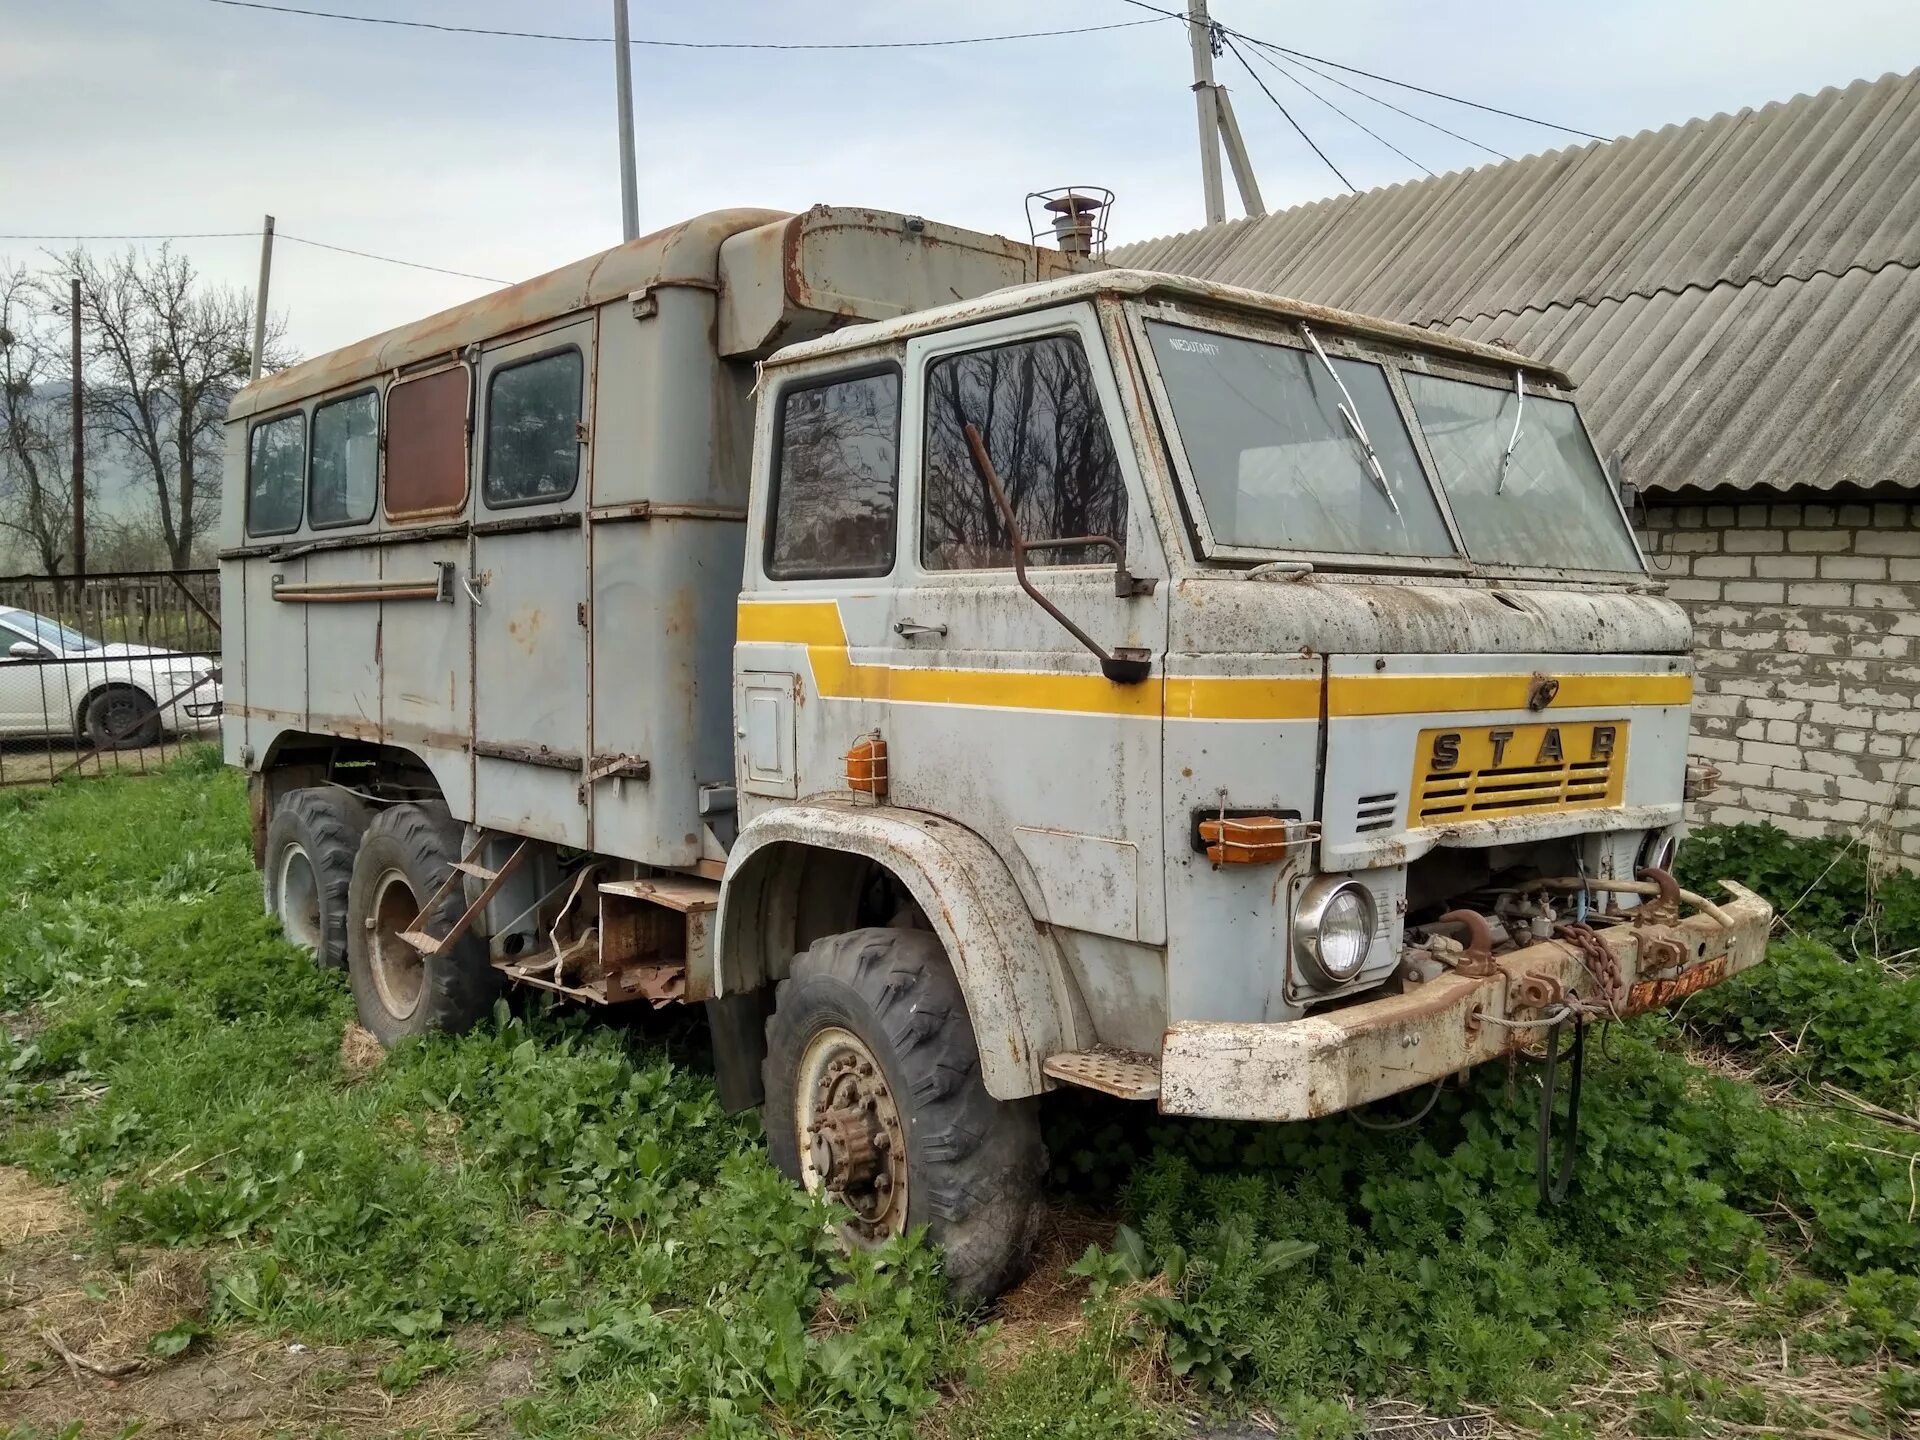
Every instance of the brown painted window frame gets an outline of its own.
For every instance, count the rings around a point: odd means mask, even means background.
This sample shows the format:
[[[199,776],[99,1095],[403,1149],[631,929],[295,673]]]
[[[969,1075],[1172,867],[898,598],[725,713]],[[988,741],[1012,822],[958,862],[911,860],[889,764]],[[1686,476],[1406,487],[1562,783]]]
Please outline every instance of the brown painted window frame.
[[[457,516],[466,510],[472,498],[472,447],[474,400],[474,366],[463,358],[454,364],[396,376],[386,386],[383,400],[380,448],[379,512],[387,522],[405,524]],[[466,407],[461,429],[461,457],[462,491],[458,501],[447,505],[415,510],[396,511],[391,507],[389,467],[393,393],[407,385],[441,376],[453,371],[460,371],[466,379]]]

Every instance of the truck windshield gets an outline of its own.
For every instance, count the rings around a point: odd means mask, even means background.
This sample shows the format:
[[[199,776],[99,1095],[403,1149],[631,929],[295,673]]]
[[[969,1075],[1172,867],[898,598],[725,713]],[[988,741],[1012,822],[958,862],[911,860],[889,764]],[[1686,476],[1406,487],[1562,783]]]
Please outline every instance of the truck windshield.
[[[1311,350],[1152,321],[1147,330],[1215,544],[1238,548],[1391,556],[1450,557],[1456,553],[1384,374],[1378,365],[1334,356],[1327,365]],[[1374,473],[1362,433],[1378,459],[1385,490]],[[1350,396],[1351,420],[1341,414]]]
[[[1458,529],[1472,559],[1493,564],[1606,571],[1640,571],[1639,553],[1612,497],[1606,476],[1572,403],[1508,385],[1501,387],[1402,371],[1418,423],[1435,460]]]

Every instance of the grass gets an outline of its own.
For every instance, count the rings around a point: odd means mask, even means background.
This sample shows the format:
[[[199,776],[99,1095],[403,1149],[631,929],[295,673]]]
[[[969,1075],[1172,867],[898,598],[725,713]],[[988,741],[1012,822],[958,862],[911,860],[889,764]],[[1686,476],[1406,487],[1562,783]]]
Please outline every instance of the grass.
[[[238,779],[202,753],[149,780],[109,778],[0,797],[0,1011],[12,1013],[0,1045],[1,1159],[66,1188],[85,1210],[104,1254],[178,1251],[206,1257],[205,1328],[161,1341],[186,1348],[252,1333],[376,1352],[381,1384],[398,1396],[474,1369],[493,1336],[535,1335],[541,1356],[534,1383],[505,1407],[520,1434],[1148,1437],[1180,1428],[1183,1413],[1269,1409],[1312,1436],[1350,1433],[1366,1406],[1391,1398],[1553,1433],[1746,1434],[1726,1427],[1841,1425],[1851,1435],[1894,1435],[1920,1390],[1920,1237],[1909,1165],[1916,1136],[1866,1114],[1772,1104],[1753,1086],[1691,1065],[1682,1026],[1660,1018],[1633,1024],[1589,1060],[1582,1176],[1568,1205],[1542,1212],[1533,1178],[1534,1081],[1494,1069],[1446,1095],[1421,1127],[1379,1134],[1344,1118],[1287,1127],[1164,1122],[1137,1107],[1069,1100],[1048,1112],[1057,1193],[1069,1204],[1123,1208],[1128,1228],[1076,1265],[1087,1302],[1038,1330],[957,1316],[941,1302],[936,1259],[911,1241],[847,1260],[828,1242],[828,1214],[771,1170],[753,1119],[724,1117],[699,1066],[699,1032],[501,1010],[471,1036],[403,1046],[369,1074],[341,1060],[352,1005],[340,980],[302,965],[261,914]],[[1695,1348],[1709,1358],[1761,1341],[1799,1366],[1842,1367],[1859,1395],[1833,1418],[1799,1393],[1745,1392],[1691,1359],[1648,1364],[1630,1401],[1589,1393],[1630,1332],[1653,1323],[1667,1297],[1705,1286],[1738,1299],[1740,1333]],[[1912,994],[1894,985],[1884,1006],[1911,1020]],[[1805,1007],[1807,994],[1783,989],[1764,1004]]]

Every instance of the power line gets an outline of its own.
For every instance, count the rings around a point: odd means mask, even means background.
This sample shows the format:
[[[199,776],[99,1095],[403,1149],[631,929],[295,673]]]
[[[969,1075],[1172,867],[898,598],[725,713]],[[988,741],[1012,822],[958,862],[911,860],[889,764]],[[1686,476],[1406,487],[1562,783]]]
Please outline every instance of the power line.
[[[1305,142],[1350,192],[1358,193],[1357,189],[1293,116],[1247,61],[1235,43],[1230,32],[1226,32],[1222,26],[1222,37],[1227,47],[1250,76]]]
[[[280,230],[275,237],[312,247],[390,264],[503,286],[513,283],[502,279],[405,260],[304,238]]]
[[[1431,178],[1436,174],[1426,166],[1329,100],[1270,57],[1256,49],[1256,57],[1280,75],[1303,90],[1322,104]]]
[[[125,234],[0,234],[0,241],[44,242],[49,241],[105,242],[136,241],[166,241],[219,238],[259,239],[260,230],[233,232],[192,232]],[[431,265],[313,240],[278,230],[274,238],[320,249],[399,266],[498,285],[515,283],[497,278]]]
[[[1410,90],[1471,108],[1593,140],[1609,143],[1609,137],[1474,101],[1462,97],[1375,73],[1268,41],[1221,24],[1217,27],[1226,35],[1241,39],[1299,60],[1310,61],[1379,82]],[[1121,0],[1121,2],[1163,17],[1185,20],[1185,16],[1143,0]],[[239,0],[216,0],[216,3],[239,3]]]
[[[187,232],[168,234],[0,234],[0,241],[139,241],[220,238],[257,238],[259,231],[237,232]]]
[[[1610,137],[1469,100],[1408,82],[1398,80],[1269,42],[1256,42],[1296,59],[1308,60],[1366,78],[1482,111],[1603,143],[1610,143]],[[1253,41],[1254,37],[1242,37]]]
[[[1394,104],[1384,98],[1363,90],[1333,75],[1328,74],[1295,57],[1288,57],[1290,62],[1326,81],[1429,128],[1503,160],[1514,158],[1505,153]],[[1249,41],[1262,50],[1269,48],[1263,41]]]
[[[630,45],[654,48],[697,50],[836,51],[924,49],[1088,34],[1154,24],[1158,20],[1138,20],[1087,26],[936,39],[863,42],[792,42],[682,41],[651,38],[631,39]],[[457,34],[570,43],[613,44],[613,36],[508,30],[336,12],[265,3],[260,0],[208,0],[217,5],[305,17]]]

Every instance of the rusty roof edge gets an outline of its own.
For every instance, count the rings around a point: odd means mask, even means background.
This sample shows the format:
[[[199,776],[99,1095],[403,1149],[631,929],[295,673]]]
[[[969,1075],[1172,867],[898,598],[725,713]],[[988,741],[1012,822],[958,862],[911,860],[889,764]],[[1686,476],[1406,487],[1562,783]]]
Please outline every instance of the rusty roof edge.
[[[1528,371],[1565,388],[1573,388],[1572,379],[1556,366],[1503,347],[1459,338],[1445,332],[1364,315],[1268,293],[1168,272],[1112,268],[1001,289],[977,298],[908,314],[894,319],[851,326],[779,350],[766,363],[771,366],[787,364],[961,324],[1110,293],[1133,297],[1167,294],[1264,315],[1308,321],[1354,335]]]
[[[733,234],[790,219],[791,211],[742,207],[708,212],[447,309],[308,359],[255,381],[236,393],[227,418],[241,419],[443,355],[450,356],[470,345],[614,300],[648,284],[694,281],[716,283],[719,242]]]

